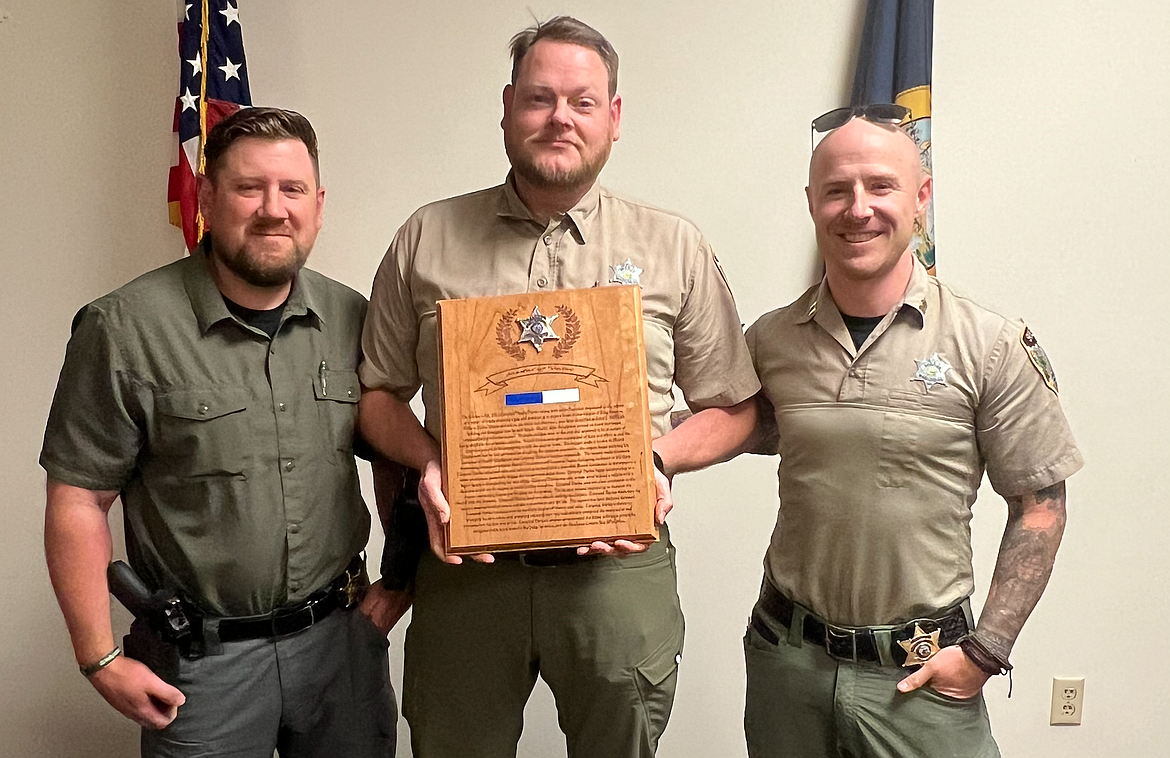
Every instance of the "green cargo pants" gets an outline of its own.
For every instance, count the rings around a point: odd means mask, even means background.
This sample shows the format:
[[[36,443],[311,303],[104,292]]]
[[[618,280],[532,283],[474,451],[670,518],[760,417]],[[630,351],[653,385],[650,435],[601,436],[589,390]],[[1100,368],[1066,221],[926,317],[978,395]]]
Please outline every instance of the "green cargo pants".
[[[416,581],[416,597],[405,644],[403,711],[410,727],[415,758],[513,758],[523,725],[523,711],[539,673],[555,696],[560,727],[566,736],[568,758],[648,758],[653,755],[670,713],[683,641],[683,620],[676,590],[675,556],[664,527],[661,541],[643,553],[624,557],[602,557],[555,566],[532,566],[500,556],[495,564],[445,565],[429,554],[421,560]]]
[[[909,669],[866,662],[841,661],[830,656],[823,647],[808,643],[762,614],[764,621],[780,640],[774,645],[749,626],[744,641],[747,676],[745,729],[749,758],[996,758],[1000,755],[991,731],[983,696],[963,701],[941,695],[927,686],[906,694],[897,692],[896,684],[909,673]]]

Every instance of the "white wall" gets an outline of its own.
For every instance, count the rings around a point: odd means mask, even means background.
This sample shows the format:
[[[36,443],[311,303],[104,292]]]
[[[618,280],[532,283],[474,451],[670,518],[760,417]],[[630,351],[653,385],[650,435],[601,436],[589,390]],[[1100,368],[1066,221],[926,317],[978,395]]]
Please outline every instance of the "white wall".
[[[1167,689],[1141,685],[1170,677],[1161,648],[1170,566],[1163,544],[1170,525],[1157,484],[1168,467],[1167,358],[1153,335],[1170,301],[1160,289],[1170,273],[1160,244],[1170,153],[1166,143],[1170,10],[1161,0],[1132,0],[1108,5],[990,0],[979,4],[939,2],[936,13],[934,126],[940,275],[986,304],[1027,319],[1058,367],[1063,400],[1089,464],[1070,484],[1070,525],[1051,586],[1016,648],[1015,692],[1006,700],[1006,679],[988,686],[995,731],[1007,756],[1162,756],[1169,736]],[[747,322],[802,292],[817,268],[802,193],[808,154],[808,120],[846,99],[863,2],[545,2],[319,3],[255,0],[240,4],[255,102],[297,108],[311,117],[321,137],[327,220],[311,264],[364,291],[395,228],[420,203],[499,182],[507,169],[499,132],[500,91],[508,76],[507,39],[536,15],[571,12],[607,33],[622,57],[623,130],[603,179],[618,191],[679,211],[696,221],[716,246]],[[0,754],[37,757],[133,755],[137,730],[108,709],[78,675],[46,577],[40,544],[43,476],[35,460],[72,313],[85,302],[180,253],[179,235],[166,225],[165,190],[177,69],[172,6],[166,2],[0,0],[0,309],[7,392],[0,394],[7,452],[0,463],[11,500],[0,541],[4,610],[0,618]],[[771,462],[745,459],[678,481],[672,533],[680,552],[680,592],[688,619],[688,639],[674,716],[660,747],[662,757],[742,756],[742,634],[776,505]],[[1051,677],[1087,676],[1085,724],[1072,729],[1046,725]],[[520,752],[530,758],[565,754],[547,693],[537,691]],[[1004,504],[988,490],[975,509],[980,595],[985,590],[1004,517]],[[401,674],[401,628],[394,635],[393,673]]]

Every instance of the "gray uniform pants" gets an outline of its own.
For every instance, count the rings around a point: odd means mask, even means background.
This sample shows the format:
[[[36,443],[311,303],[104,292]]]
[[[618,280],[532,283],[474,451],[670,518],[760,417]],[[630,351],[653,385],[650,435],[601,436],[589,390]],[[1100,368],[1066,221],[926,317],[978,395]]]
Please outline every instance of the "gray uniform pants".
[[[284,637],[224,643],[223,653],[189,661],[137,621],[124,645],[128,656],[139,659],[187,697],[174,722],[161,731],[142,730],[143,758],[199,758],[214,756],[237,758],[272,758],[275,749],[282,758],[392,758],[395,753],[397,712],[388,672],[387,639],[357,609],[336,611],[307,629]]]
[[[671,710],[683,638],[683,621],[677,593],[673,554],[664,531],[662,541],[640,554],[559,566],[530,566],[498,556],[496,564],[448,566],[428,553],[420,562],[412,620],[406,637],[403,702],[416,758],[512,758],[522,731],[524,707],[539,674],[553,691],[569,758],[647,758],[653,756]]]

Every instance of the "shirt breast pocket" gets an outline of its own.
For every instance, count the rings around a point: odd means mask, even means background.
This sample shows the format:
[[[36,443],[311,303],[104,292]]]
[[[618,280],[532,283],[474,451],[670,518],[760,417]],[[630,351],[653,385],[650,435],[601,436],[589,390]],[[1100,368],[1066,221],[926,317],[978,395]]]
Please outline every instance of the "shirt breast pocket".
[[[174,390],[156,395],[156,433],[151,442],[152,451],[160,463],[164,463],[168,472],[179,477],[245,477],[250,453],[248,419],[249,394],[246,390],[214,388],[205,390],[195,389]]]
[[[941,469],[948,469],[955,465],[970,465],[965,461],[967,441],[974,437],[967,397],[958,388],[943,386],[928,391],[916,388],[905,390],[890,390],[883,420],[878,482],[883,487],[904,487],[914,480],[934,476]]]
[[[360,382],[356,371],[324,370],[319,373],[314,382],[314,391],[318,415],[321,426],[332,442],[334,449],[348,455],[352,455],[357,409],[357,404],[360,398]]]

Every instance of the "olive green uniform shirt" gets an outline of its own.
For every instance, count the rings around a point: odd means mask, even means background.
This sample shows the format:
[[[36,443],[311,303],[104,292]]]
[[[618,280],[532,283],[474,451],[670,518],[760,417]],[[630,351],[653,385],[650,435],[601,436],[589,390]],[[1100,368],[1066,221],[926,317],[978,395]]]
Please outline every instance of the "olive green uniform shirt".
[[[120,490],[125,513],[127,546],[131,564],[151,588],[171,587],[208,614],[226,616],[261,614],[300,601],[340,574],[368,540],[370,518],[361,496],[353,452],[353,432],[360,387],[356,376],[366,299],[349,288],[307,269],[298,273],[274,340],[231,315],[207,269],[205,253],[201,252],[148,273],[82,309],[76,317],[46,431],[40,462],[51,477],[88,490]]]
[[[388,390],[405,403],[422,385],[427,429],[436,439],[440,438],[436,300],[635,283],[641,286],[651,417],[655,437],[668,431],[676,382],[691,408],[731,406],[752,396],[758,388],[731,293],[706,240],[692,223],[667,212],[617,197],[596,183],[573,209],[544,225],[537,222],[517,195],[510,178],[503,185],[424,206],[413,214],[398,232],[375,277],[363,342],[365,360],[360,371],[363,385]]]
[[[1062,481],[1083,465],[1056,394],[1024,349],[1024,324],[997,315],[952,292],[916,263],[904,298],[856,349],[824,281],[792,304],[762,316],[746,335],[764,391],[774,408],[779,437],[779,514],[765,562],[766,576],[779,589],[823,619],[843,625],[876,625],[905,621],[951,606],[973,592],[970,513],[985,469],[994,489],[1004,497],[1025,494]]]

